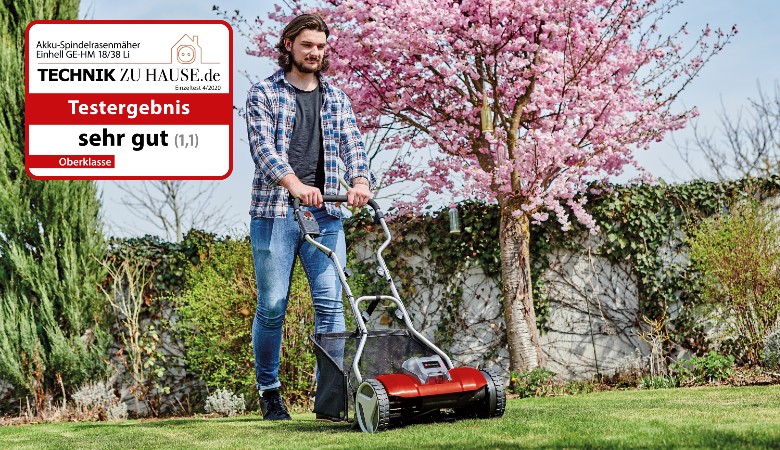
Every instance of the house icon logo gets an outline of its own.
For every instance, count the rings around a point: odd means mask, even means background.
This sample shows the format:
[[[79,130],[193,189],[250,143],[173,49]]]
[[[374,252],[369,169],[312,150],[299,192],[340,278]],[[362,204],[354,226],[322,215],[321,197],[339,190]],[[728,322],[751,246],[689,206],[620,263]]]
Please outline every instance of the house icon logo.
[[[190,36],[185,33],[171,48],[171,65],[175,62],[182,64],[202,63],[202,50],[198,42],[198,36]]]

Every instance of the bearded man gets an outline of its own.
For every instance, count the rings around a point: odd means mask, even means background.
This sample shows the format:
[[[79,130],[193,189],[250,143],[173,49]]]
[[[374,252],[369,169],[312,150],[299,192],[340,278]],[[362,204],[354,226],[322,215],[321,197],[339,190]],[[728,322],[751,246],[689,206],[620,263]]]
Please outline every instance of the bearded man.
[[[342,288],[335,269],[326,255],[305,241],[293,217],[290,199],[297,198],[319,222],[321,234],[316,240],[336,253],[340,261],[346,261],[346,248],[339,206],[321,201],[324,195],[339,195],[338,159],[342,161],[346,169],[343,177],[351,187],[347,192],[348,206],[362,207],[369,201],[374,177],[370,172],[363,139],[358,129],[350,101],[344,92],[331,85],[322,75],[329,65],[327,49],[328,27],[320,15],[304,14],[295,18],[284,28],[277,46],[279,70],[268,78],[252,86],[248,93],[246,115],[250,150],[255,166],[250,209],[250,233],[257,287],[257,305],[252,327],[252,338],[257,386],[261,397],[261,409],[265,420],[290,420],[280,393],[281,384],[278,377],[283,324],[287,306],[294,263],[299,257],[309,283],[315,312],[314,333],[343,331],[345,327],[342,302]]]

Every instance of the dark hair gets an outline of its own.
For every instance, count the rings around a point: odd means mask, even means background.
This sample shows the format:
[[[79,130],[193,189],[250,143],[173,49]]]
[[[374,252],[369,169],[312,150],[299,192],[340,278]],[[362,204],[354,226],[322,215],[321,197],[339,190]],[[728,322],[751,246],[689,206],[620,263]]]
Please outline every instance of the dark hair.
[[[324,32],[327,38],[329,35],[329,29],[322,16],[315,14],[303,14],[294,18],[291,22],[286,25],[281,34],[279,42],[276,47],[279,54],[277,61],[279,66],[286,72],[292,71],[292,64],[293,64],[291,52],[287,51],[284,40],[289,39],[292,43],[303,30],[310,30]],[[320,72],[325,72],[328,68],[330,63],[328,54],[325,54],[323,58]]]

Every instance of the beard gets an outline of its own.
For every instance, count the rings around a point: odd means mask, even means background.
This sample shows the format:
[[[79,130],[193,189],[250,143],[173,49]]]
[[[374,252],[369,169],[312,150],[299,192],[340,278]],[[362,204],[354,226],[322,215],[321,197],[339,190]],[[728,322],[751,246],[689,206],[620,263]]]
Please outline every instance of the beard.
[[[304,58],[297,59],[293,56],[291,59],[294,66],[302,73],[316,73],[322,70],[323,57],[315,60],[311,59],[308,60]]]

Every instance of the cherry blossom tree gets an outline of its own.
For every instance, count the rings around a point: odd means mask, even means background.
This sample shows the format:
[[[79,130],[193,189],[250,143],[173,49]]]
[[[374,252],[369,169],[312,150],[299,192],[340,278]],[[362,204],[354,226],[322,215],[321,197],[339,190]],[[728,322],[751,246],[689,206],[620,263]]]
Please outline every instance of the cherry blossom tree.
[[[639,168],[632,153],[662,139],[666,132],[682,128],[696,110],[674,110],[676,97],[695,77],[710,58],[719,52],[737,31],[704,30],[695,38],[683,27],[668,35],[659,26],[681,0],[326,0],[308,7],[289,1],[260,23],[261,31],[255,38],[254,54],[270,58],[282,24],[301,11],[315,11],[325,16],[333,31],[328,45],[332,60],[329,74],[350,97],[363,131],[377,130],[389,123],[399,124],[396,146],[413,135],[416,149],[436,147],[441,155],[430,160],[428,166],[412,172],[402,166],[390,175],[423,183],[416,204],[421,205],[430,193],[484,198],[500,205],[500,246],[504,310],[511,370],[531,369],[546,363],[539,341],[532,295],[529,258],[529,226],[553,217],[567,230],[573,217],[596,232],[596,226],[584,208],[587,188],[593,182],[622,174],[627,167]]]

